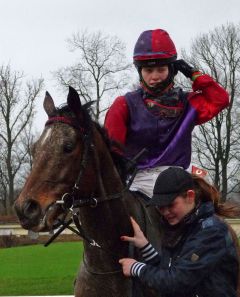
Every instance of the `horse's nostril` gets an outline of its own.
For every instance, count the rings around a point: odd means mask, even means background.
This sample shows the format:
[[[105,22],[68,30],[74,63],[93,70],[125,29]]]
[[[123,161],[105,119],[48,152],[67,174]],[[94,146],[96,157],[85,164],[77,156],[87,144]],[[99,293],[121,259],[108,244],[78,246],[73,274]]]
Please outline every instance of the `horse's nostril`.
[[[30,199],[26,201],[25,201],[22,206],[22,211],[23,217],[28,218],[26,219],[32,220],[37,219],[41,214],[41,209],[37,201]]]
[[[39,204],[36,200],[30,199],[28,199],[21,203],[17,202],[16,201],[14,207],[20,222],[23,227],[27,229],[31,228],[38,225],[42,214],[41,208]]]

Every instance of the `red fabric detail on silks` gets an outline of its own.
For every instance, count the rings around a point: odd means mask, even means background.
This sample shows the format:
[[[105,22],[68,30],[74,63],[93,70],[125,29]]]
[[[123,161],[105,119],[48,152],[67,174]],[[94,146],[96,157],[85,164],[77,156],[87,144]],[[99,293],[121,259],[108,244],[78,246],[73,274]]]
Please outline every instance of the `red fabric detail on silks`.
[[[198,115],[196,125],[202,124],[210,120],[214,117],[221,111],[229,105],[229,96],[226,90],[223,88],[209,76],[204,74],[195,79],[192,86],[194,92],[189,93],[189,101],[192,107],[196,110]]]
[[[181,101],[177,104],[179,105],[173,106],[167,106],[160,103],[155,100],[149,99],[148,98],[143,101],[146,103],[147,106],[150,102],[151,103],[160,107],[166,108],[170,110],[180,109],[181,111],[183,108],[183,103]]]
[[[183,105],[181,101],[178,105],[179,106],[168,106],[161,104],[158,102],[154,100],[149,99],[145,99],[144,102],[147,107],[151,113],[162,118],[163,117],[171,118],[172,117],[178,117],[183,111]]]
[[[115,100],[109,109],[106,115],[104,125],[108,133],[109,138],[114,140],[124,145],[125,145],[126,141],[127,128],[127,124],[129,119],[129,112],[127,104],[125,99],[122,95]]]

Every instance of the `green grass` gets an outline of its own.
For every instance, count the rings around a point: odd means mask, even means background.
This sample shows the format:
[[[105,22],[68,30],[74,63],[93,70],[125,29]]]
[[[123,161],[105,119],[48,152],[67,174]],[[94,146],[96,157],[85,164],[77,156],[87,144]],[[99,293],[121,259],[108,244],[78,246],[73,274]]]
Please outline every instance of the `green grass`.
[[[73,295],[73,282],[77,273],[80,261],[81,261],[83,248],[81,242],[69,242],[67,243],[58,243],[52,244],[47,248],[42,245],[36,245],[12,248],[0,249],[0,295],[10,296],[11,295],[59,295],[64,294],[69,295]]]

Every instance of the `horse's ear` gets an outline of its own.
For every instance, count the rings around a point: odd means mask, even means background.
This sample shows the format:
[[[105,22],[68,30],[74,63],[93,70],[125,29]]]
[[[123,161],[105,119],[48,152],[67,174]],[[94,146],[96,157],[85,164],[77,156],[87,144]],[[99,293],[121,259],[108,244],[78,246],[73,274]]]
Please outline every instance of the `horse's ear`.
[[[84,104],[83,107],[83,108],[87,110],[91,109],[91,106],[97,101],[95,100],[91,101],[90,101]]]
[[[48,92],[46,92],[44,101],[43,105],[45,110],[49,117],[53,115],[56,111],[56,106],[55,108],[54,102],[51,96]]]
[[[69,107],[75,114],[80,115],[82,106],[81,105],[80,99],[78,94],[77,92],[73,87],[69,86],[69,91],[67,99],[67,102]]]

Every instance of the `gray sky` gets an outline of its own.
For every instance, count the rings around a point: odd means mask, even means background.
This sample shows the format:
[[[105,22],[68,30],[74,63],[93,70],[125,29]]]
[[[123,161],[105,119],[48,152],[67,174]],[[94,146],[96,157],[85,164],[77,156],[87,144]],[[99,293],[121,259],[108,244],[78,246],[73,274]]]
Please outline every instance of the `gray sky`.
[[[37,78],[41,76],[45,79],[45,86],[55,100],[57,105],[66,99],[57,91],[52,78],[51,72],[63,66],[71,65],[74,60],[74,55],[68,51],[66,39],[74,33],[87,29],[91,31],[100,30],[107,34],[116,35],[127,45],[127,54],[130,61],[135,42],[141,32],[148,29],[162,28],[168,31],[175,43],[178,50],[188,47],[193,39],[200,33],[206,33],[218,26],[230,22],[239,24],[240,0],[149,0],[145,1],[127,0],[102,0],[94,0],[0,0],[0,65],[10,63],[13,69],[23,71],[28,78]],[[42,127],[46,118],[43,111],[42,104],[44,96],[44,92],[37,102],[38,114],[36,120],[36,126]]]

